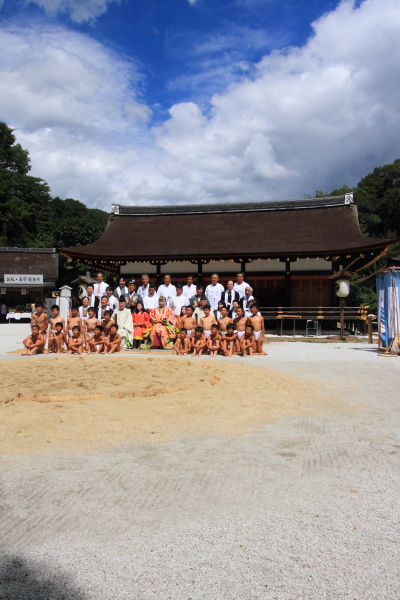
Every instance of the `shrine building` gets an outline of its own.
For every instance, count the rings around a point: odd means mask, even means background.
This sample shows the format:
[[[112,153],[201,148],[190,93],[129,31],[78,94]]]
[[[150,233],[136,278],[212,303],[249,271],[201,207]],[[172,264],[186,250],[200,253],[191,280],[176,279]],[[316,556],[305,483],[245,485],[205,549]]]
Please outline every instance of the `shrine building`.
[[[145,272],[160,285],[164,273],[171,273],[173,283],[186,280],[186,274],[192,274],[196,282],[209,283],[213,272],[217,272],[223,285],[240,271],[245,272],[245,279],[251,286],[262,307],[284,306],[289,307],[336,306],[335,285],[329,277],[341,268],[355,272],[374,263],[387,252],[394,241],[367,237],[362,234],[352,193],[347,195],[291,201],[196,205],[126,206],[114,204],[105,231],[97,241],[86,246],[58,249],[71,261],[83,264],[92,271],[100,270],[137,279]]]

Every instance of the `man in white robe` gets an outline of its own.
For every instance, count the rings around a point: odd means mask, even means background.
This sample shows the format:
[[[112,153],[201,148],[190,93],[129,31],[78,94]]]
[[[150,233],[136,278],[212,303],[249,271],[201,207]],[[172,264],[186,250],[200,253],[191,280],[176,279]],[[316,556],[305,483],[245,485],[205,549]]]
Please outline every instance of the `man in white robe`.
[[[112,318],[118,327],[118,333],[121,337],[121,345],[130,348],[132,347],[133,335],[133,327],[132,314],[130,309],[125,308],[125,297],[121,296],[119,300],[119,309],[114,310]]]

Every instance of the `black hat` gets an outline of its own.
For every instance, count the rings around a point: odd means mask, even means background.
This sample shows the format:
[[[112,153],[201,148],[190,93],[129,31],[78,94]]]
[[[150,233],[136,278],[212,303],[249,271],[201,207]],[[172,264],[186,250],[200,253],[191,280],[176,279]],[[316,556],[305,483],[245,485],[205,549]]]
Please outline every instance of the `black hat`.
[[[123,297],[122,294],[119,298],[119,302],[121,302],[126,303],[126,299],[124,295]]]
[[[183,287],[182,283],[178,282],[176,286],[176,289],[183,289]]]
[[[128,285],[133,284],[135,284],[135,279],[132,278],[132,280],[131,278],[129,282]]]

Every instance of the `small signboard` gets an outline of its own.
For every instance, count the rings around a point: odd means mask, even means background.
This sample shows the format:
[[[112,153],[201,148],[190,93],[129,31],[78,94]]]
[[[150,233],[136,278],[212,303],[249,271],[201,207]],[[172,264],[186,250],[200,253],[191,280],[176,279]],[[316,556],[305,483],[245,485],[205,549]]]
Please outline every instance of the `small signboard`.
[[[1,295],[4,295],[8,292],[6,292],[6,288],[1,288],[1,293],[0,291]]]
[[[26,288],[22,288],[21,291],[21,295],[26,295]]]
[[[28,285],[43,285],[43,275],[41,274],[36,275],[22,274],[4,274],[4,284],[15,285],[19,285],[23,284]]]

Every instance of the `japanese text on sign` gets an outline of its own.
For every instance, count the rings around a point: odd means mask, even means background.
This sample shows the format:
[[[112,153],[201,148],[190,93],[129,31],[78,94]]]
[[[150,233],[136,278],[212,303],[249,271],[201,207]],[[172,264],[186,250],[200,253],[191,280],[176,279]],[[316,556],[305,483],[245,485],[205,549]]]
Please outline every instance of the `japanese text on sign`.
[[[39,275],[19,274],[18,275],[12,274],[4,274],[4,284],[23,284],[27,285],[31,284],[43,284],[43,275]]]

